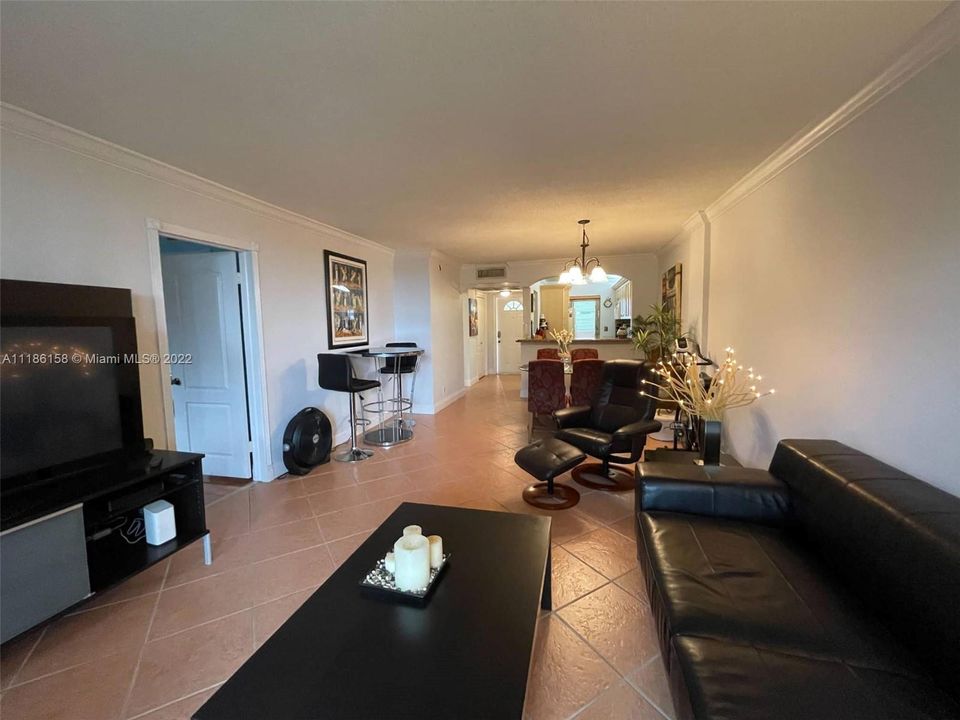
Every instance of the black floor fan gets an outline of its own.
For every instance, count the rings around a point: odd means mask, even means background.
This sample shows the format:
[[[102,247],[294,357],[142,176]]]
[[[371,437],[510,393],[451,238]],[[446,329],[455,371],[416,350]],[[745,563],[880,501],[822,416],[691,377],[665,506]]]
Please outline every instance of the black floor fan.
[[[332,445],[332,431],[330,422],[324,413],[312,406],[302,409],[288,424],[283,435],[283,461],[290,474],[305,475],[318,465],[329,462]]]

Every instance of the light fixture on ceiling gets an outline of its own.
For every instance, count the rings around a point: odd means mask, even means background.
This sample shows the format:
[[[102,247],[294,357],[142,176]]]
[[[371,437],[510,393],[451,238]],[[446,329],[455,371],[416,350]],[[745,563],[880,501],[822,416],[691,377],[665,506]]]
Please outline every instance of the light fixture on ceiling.
[[[507,289],[503,289],[499,293],[501,297],[509,297],[511,294],[511,290]]]
[[[564,284],[583,285],[589,282],[597,283],[607,281],[607,275],[601,266],[599,259],[596,257],[586,258],[586,252],[590,242],[586,232],[586,226],[591,220],[583,219],[578,221],[582,228],[581,257],[572,259],[565,264],[563,271],[559,277],[559,283]]]

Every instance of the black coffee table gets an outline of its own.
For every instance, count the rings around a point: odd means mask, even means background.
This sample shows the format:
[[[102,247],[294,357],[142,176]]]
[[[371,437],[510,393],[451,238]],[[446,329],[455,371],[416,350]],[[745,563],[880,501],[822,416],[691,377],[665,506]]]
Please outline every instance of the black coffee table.
[[[293,615],[195,714],[195,720],[299,720],[381,718],[498,718],[521,718],[539,609],[550,609],[550,519],[536,516],[409,503],[402,504]],[[427,605],[421,608],[388,601],[361,592],[359,582],[410,524],[422,525],[424,533],[441,535],[451,559]]]

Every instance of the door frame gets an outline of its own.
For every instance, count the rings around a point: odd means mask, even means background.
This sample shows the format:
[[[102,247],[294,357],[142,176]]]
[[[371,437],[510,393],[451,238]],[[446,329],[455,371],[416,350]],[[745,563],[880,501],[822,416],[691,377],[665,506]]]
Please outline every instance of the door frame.
[[[513,375],[522,372],[518,369],[515,373],[504,373],[501,369],[502,360],[501,355],[502,336],[501,319],[500,312],[501,314],[500,300],[505,301],[504,305],[514,299],[522,305],[523,298],[521,293],[519,300],[513,296],[518,293],[516,291],[511,291],[511,295],[507,297],[502,297],[497,293],[493,295],[494,299],[494,306],[496,318],[495,328],[496,350],[496,375],[507,374]],[[522,339],[524,335],[523,319],[524,311],[520,309],[521,319],[520,331],[518,339]],[[522,363],[522,352],[520,359]]]
[[[163,287],[160,241],[161,235],[191,242],[225,248],[238,253],[240,271],[241,322],[244,335],[244,359],[247,371],[247,409],[251,434],[252,480],[259,482],[268,482],[274,479],[271,451],[264,350],[259,274],[259,243],[229,238],[148,218],[146,222],[146,231],[159,354],[170,354]],[[169,382],[161,381],[166,449],[176,450],[176,443],[172,391]]]

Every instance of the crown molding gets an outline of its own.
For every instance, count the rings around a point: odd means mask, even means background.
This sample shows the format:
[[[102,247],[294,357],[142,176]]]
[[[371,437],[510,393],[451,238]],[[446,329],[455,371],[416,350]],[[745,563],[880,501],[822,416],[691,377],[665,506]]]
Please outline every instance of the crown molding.
[[[326,224],[228,187],[116,144],[7,103],[0,102],[0,128],[17,135],[55,146],[68,151],[212,200],[235,206],[262,217],[294,225],[339,240],[358,244],[393,255],[394,249],[382,244]]]
[[[657,255],[680,243],[681,240],[694,231],[706,227],[709,221],[704,210],[698,210],[682,223],[681,228],[673,237],[668,240],[656,251]]]
[[[708,219],[712,221],[767,183],[804,156],[910,80],[938,58],[960,42],[960,3],[953,2],[914,36],[900,56],[873,80],[826,118],[800,131],[730,188],[705,210]]]
[[[558,257],[529,260],[529,259],[508,261],[475,263],[476,262],[464,263],[468,266],[485,267],[505,266],[509,269],[511,267],[533,265],[537,265],[545,263],[562,263],[570,260],[572,255],[565,257]],[[596,253],[601,260],[616,259],[628,259],[656,257],[658,250],[651,250],[646,252],[613,254],[607,253]]]

